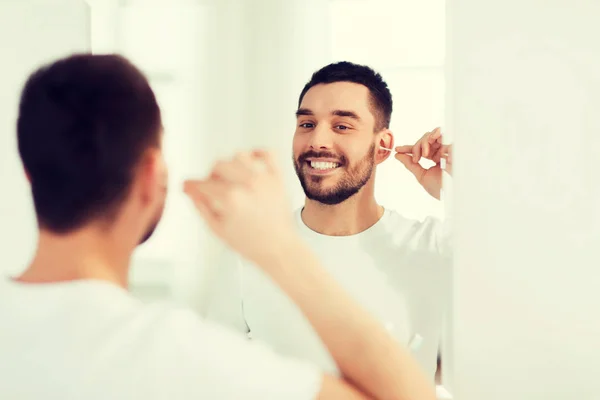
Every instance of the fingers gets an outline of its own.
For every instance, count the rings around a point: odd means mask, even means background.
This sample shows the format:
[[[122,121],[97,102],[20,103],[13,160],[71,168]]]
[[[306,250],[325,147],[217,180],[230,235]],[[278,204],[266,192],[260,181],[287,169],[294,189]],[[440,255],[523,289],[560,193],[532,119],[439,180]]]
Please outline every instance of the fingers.
[[[256,173],[261,173],[268,169],[272,162],[271,155],[266,152],[260,151],[252,152],[239,152],[230,160],[225,160],[217,161],[212,171],[211,176],[213,178],[221,179],[233,184],[242,184],[250,182],[253,177]]]
[[[440,163],[442,159],[448,159],[449,155],[449,146],[447,145],[440,145],[435,151],[430,158],[433,161],[437,164],[439,164]]]
[[[423,157],[430,159],[435,155],[442,146],[442,134],[441,129],[438,127],[432,131],[425,134],[412,146],[408,145],[395,147],[397,152],[403,154],[411,154],[413,162],[416,163]]]
[[[276,159],[273,153],[269,151],[265,150],[256,150],[251,153],[252,158],[257,161],[261,162],[268,172],[273,173],[278,173],[279,169],[278,170]]]
[[[411,145],[402,145],[404,146],[399,146],[395,147],[395,152],[403,154],[412,153],[413,146]]]
[[[244,187],[250,188],[264,171],[277,171],[273,155],[269,152],[261,150],[256,151],[237,153],[232,159],[217,161],[208,178],[203,180],[187,180],[184,184],[184,191],[192,200],[204,219],[213,226],[224,214]]]
[[[422,156],[431,159],[432,154],[442,145],[442,136],[441,129],[438,127],[432,131],[425,134],[421,139],[415,146],[421,142],[422,152]]]
[[[252,175],[252,171],[244,161],[237,158],[230,161],[218,161],[212,170],[211,177],[219,180],[223,180],[229,183],[241,183],[249,180]]]
[[[441,129],[439,126],[432,131],[427,134],[426,135],[429,143],[433,143],[437,141],[439,141],[441,144],[442,134]]]
[[[413,156],[412,155],[412,159],[413,163],[417,163],[420,159],[422,155],[422,142],[420,141],[418,141],[413,147],[411,152]]]
[[[208,180],[186,181],[184,185],[184,191],[194,202],[197,207],[200,203],[200,208],[202,207],[206,209],[216,218],[220,217],[225,211],[231,195],[231,187],[226,182],[213,179]]]
[[[219,219],[219,215],[213,211],[210,205],[210,201],[208,197],[206,197],[202,189],[203,182],[198,180],[189,180],[184,182],[184,193],[190,197],[201,216],[212,229],[216,229]]]
[[[422,156],[426,158],[428,158],[430,154],[431,150],[431,144],[427,138],[424,138],[426,139],[421,141]]]
[[[398,160],[416,177],[419,182],[421,181],[426,171],[418,162],[414,162],[412,157],[407,154],[398,153],[394,156]]]

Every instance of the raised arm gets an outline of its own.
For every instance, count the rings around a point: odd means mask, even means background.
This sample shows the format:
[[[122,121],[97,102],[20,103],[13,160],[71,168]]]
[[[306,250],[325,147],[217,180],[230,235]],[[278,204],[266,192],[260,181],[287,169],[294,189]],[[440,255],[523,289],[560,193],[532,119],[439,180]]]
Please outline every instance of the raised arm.
[[[452,254],[452,202],[453,198],[452,187],[452,163],[453,145],[444,143],[441,128],[435,128],[434,130],[427,132],[413,145],[404,145],[396,147],[395,158],[400,161],[430,195],[437,199],[445,201],[446,209],[450,211],[442,222],[436,225],[435,236],[436,246],[444,258],[450,258]],[[431,168],[424,168],[420,163],[421,159],[426,159],[435,163]]]
[[[185,188],[203,217],[214,232],[244,257],[262,269],[295,301],[314,327],[336,362],[345,379],[341,381],[324,376],[318,399],[347,398],[404,399],[434,400],[435,394],[434,387],[405,348],[400,347],[384,328],[344,291],[322,267],[316,257],[297,235],[289,208],[282,179],[270,154],[261,152],[239,154],[232,160],[219,162],[206,180],[187,182]]]

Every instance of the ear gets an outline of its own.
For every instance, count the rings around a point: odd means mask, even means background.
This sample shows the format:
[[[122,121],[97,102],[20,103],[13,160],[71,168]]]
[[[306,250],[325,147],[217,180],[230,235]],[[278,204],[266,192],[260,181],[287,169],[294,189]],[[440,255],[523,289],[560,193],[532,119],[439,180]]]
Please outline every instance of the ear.
[[[382,149],[381,147],[394,150],[394,139],[393,134],[390,130],[386,128],[377,134],[376,145],[376,163],[379,164],[386,160],[390,156],[392,152],[391,151]]]
[[[164,198],[167,188],[167,172],[166,165],[162,151],[156,148],[150,148],[144,155],[140,163],[137,176],[139,192],[141,196],[141,200],[144,205],[150,205]]]
[[[31,177],[28,171],[26,169],[24,170],[25,176],[26,178],[29,183],[31,184]]]

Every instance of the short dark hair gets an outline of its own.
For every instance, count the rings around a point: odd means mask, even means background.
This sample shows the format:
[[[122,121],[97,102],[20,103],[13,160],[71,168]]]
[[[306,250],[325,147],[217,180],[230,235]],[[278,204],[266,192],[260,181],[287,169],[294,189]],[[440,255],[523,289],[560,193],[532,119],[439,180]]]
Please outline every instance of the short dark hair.
[[[381,75],[368,66],[360,65],[345,61],[328,65],[315,72],[308,83],[304,87],[299,98],[299,108],[305,95],[309,89],[318,84],[325,84],[337,82],[350,82],[360,84],[368,88],[370,93],[372,111],[375,117],[375,132],[385,128],[389,128],[393,105],[392,96],[387,84],[383,79]]]
[[[160,146],[160,135],[162,128],[160,110],[153,92],[145,76],[124,57],[117,55],[76,54],[43,66],[29,77],[21,94],[17,126],[18,148],[22,162],[31,182],[34,205],[40,227],[61,234],[71,232],[94,220],[114,217],[129,192],[134,172],[144,152],[153,146]]]

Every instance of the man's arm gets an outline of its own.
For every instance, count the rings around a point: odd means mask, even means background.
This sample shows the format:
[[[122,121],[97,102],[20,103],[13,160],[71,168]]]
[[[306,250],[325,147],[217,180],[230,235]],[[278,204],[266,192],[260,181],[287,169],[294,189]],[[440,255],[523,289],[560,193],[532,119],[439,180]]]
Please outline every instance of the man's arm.
[[[298,239],[297,243],[282,249],[282,253],[265,261],[260,265],[283,290],[295,301],[314,327],[329,350],[343,375],[353,382],[373,382],[358,386],[359,390],[348,383],[327,375],[323,377],[320,399],[331,399],[344,393],[344,399],[364,399],[363,391],[381,399],[409,398],[411,397],[395,397],[394,388],[389,388],[390,395],[378,393],[386,386],[386,381],[396,381],[397,385],[408,393],[412,390],[402,380],[418,386],[418,372],[415,376],[399,372],[405,369],[420,369],[408,354],[399,354],[399,360],[387,364],[385,360],[389,359],[390,353],[385,343],[385,338],[390,339],[389,334],[351,299],[345,293],[332,278],[328,276],[316,258]],[[235,254],[229,253],[222,257],[221,269],[216,271],[219,276],[214,283],[215,292],[209,304],[208,319],[231,328],[238,332],[246,333],[247,329],[241,308],[241,298],[239,289],[240,279],[237,262],[239,259]],[[380,377],[378,371],[389,371],[389,377]],[[393,348],[397,347],[396,342],[389,342],[388,347]],[[340,295],[347,298],[332,302],[328,299],[339,299]],[[364,314],[365,321],[361,321],[360,312]],[[350,373],[347,368],[357,369]],[[359,377],[349,378],[358,373]],[[374,341],[375,351],[371,350]],[[357,350],[364,350],[364,355]]]
[[[431,220],[435,225],[434,238],[436,247],[444,259],[450,259],[452,255],[452,237],[453,221],[452,214],[453,210],[452,205],[453,196],[452,187],[452,176],[453,144],[443,144],[443,136],[440,128],[436,128],[432,131],[426,133],[413,145],[405,145],[396,147],[396,153],[395,158],[400,161],[430,195],[439,200],[444,201],[447,214],[441,223]],[[429,168],[425,168],[419,163],[422,158],[432,161],[436,164]]]
[[[433,385],[410,355],[408,350],[400,346],[381,324],[348,295],[320,264],[316,256],[299,237],[290,214],[281,173],[271,155],[262,151],[240,153],[232,160],[218,162],[207,179],[200,181],[187,181],[184,190],[193,200],[199,212],[214,232],[241,255],[263,269],[288,295],[300,308],[312,325],[336,362],[346,382],[355,387],[356,397],[362,392],[376,399],[406,399],[435,400],[435,393]],[[352,390],[339,381],[332,385]],[[329,383],[323,383],[322,391],[331,389]],[[329,377],[322,382],[331,382]]]
[[[311,323],[336,362],[345,379],[355,385],[359,390],[375,399],[435,399],[435,392],[431,380],[427,378],[407,349],[400,346],[379,323],[345,292],[342,288],[324,269],[317,258],[299,238],[281,247],[279,252],[259,264],[272,278],[297,304]]]

